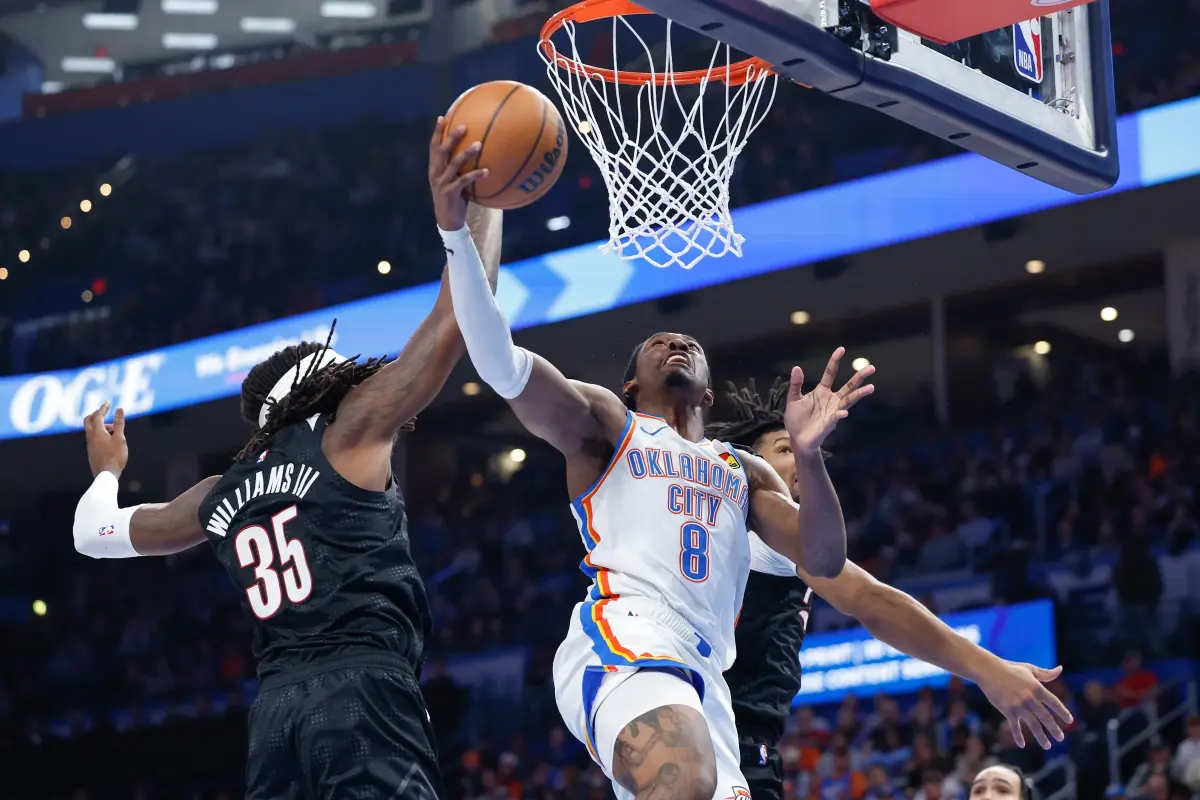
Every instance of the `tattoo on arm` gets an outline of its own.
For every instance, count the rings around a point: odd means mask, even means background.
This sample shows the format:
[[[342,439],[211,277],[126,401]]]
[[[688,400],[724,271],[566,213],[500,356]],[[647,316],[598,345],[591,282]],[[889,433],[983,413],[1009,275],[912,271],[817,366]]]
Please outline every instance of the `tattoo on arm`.
[[[706,776],[715,775],[715,761],[706,727],[700,715],[692,709],[680,706],[664,706],[641,715],[627,725],[618,736],[614,749],[614,777],[639,800],[690,800],[698,785],[703,785]]]

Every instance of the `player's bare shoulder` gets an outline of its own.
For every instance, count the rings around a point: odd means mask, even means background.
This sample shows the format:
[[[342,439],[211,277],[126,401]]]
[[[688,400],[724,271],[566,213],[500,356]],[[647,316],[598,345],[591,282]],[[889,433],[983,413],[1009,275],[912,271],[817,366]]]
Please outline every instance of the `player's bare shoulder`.
[[[569,381],[588,403],[592,416],[598,423],[602,432],[609,443],[615,445],[619,439],[624,428],[628,417],[628,410],[625,405],[615,393],[605,387],[574,380]]]

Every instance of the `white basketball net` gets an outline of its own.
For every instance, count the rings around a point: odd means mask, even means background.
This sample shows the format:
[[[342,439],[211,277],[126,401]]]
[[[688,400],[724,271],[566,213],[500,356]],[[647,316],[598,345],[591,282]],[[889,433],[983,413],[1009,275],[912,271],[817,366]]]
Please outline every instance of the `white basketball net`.
[[[552,43],[539,49],[568,119],[600,168],[608,191],[610,213],[609,240],[601,249],[625,259],[642,259],[661,268],[676,264],[688,270],[706,256],[742,255],[743,237],[735,232],[730,211],[730,185],[736,159],[771,107],[777,86],[777,76],[764,69],[752,69],[745,83],[733,87],[721,81],[732,61],[729,47],[717,42],[704,76],[698,84],[676,84],[669,19],[662,66],[655,66],[650,46],[623,16],[613,16],[613,65],[617,65],[618,26],[622,23],[641,45],[650,67],[645,71],[663,82],[645,79],[624,89],[601,76],[595,68],[586,66],[577,48],[574,22],[565,21],[562,32],[571,49],[560,53]],[[726,113],[718,120],[705,119],[704,96],[713,82],[724,95]],[[681,130],[664,130],[664,116],[683,119]],[[681,96],[680,89],[696,96],[688,101]]]

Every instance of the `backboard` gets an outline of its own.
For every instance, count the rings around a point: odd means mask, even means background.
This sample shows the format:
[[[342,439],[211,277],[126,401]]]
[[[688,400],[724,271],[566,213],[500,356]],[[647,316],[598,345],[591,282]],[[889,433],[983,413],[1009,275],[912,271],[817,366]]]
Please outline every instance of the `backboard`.
[[[900,29],[878,17],[865,0],[638,0],[640,5],[679,24],[769,62],[776,73],[795,82],[878,111],[1049,184],[1083,195],[1111,187],[1119,176],[1108,0],[1097,0],[944,45]],[[1029,10],[1032,14],[1072,0],[1030,0]]]

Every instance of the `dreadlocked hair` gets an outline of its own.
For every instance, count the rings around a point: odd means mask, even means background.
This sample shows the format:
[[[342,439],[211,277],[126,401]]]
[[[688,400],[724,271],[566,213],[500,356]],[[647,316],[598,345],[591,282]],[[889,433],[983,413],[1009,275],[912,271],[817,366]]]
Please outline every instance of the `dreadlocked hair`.
[[[713,422],[706,425],[706,434],[708,438],[721,441],[753,451],[755,444],[765,435],[785,429],[785,412],[790,382],[784,378],[776,378],[765,402],[757,392],[754,380],[750,379],[745,387],[739,389],[733,382],[727,382],[726,398],[732,407],[734,419],[728,422]],[[826,459],[830,457],[830,453],[822,448],[821,456]]]
[[[714,422],[706,426],[706,434],[709,438],[751,449],[763,435],[785,428],[784,413],[789,383],[782,379],[776,379],[765,403],[758,393],[753,378],[745,386],[739,389],[733,382],[727,382],[726,398],[732,407],[733,419],[727,422]]]
[[[332,414],[350,390],[370,378],[391,360],[384,358],[372,358],[363,363],[358,362],[358,356],[317,369],[323,354],[328,352],[336,320],[325,343],[304,342],[281,349],[250,370],[242,385],[241,402],[241,416],[255,428],[254,434],[235,459],[241,460],[255,452],[273,435],[282,429],[317,414]],[[314,354],[322,354],[311,362],[306,374],[297,375],[289,392],[277,400],[270,398],[269,393],[278,381],[305,358]],[[259,428],[258,419],[264,404],[271,405],[265,425]],[[412,430],[410,421],[401,430]]]

